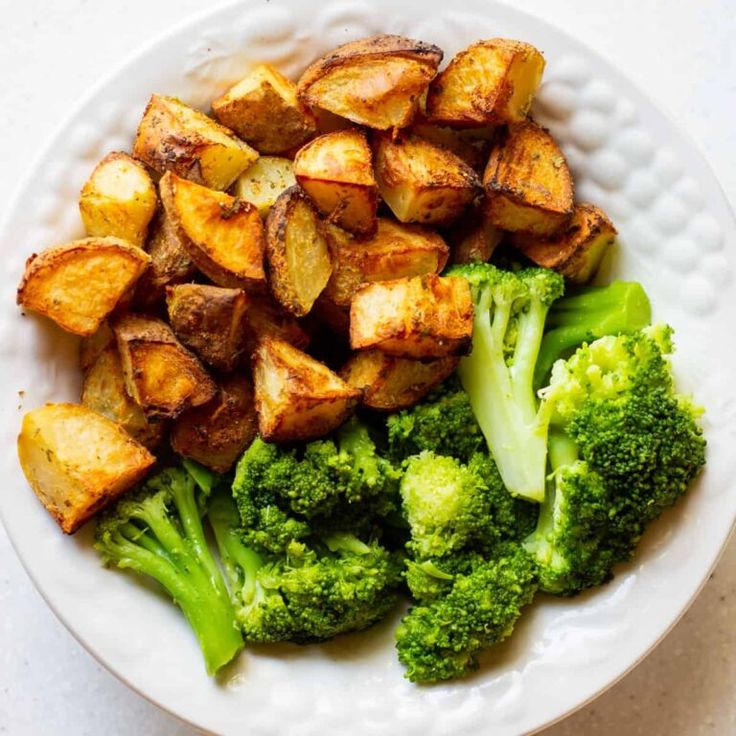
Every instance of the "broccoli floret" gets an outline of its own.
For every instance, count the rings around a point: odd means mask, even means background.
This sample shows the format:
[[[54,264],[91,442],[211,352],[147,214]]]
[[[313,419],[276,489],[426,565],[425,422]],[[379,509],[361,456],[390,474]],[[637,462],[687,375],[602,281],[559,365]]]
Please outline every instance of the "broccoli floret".
[[[467,574],[456,574],[450,591],[444,596],[411,608],[398,627],[396,637],[399,660],[406,666],[406,678],[416,682],[431,682],[463,676],[477,669],[479,652],[510,635],[523,607],[531,602],[536,590],[535,567],[531,559],[518,544],[508,543],[500,546],[493,558],[489,561],[472,565],[473,569]]]
[[[151,478],[138,491],[130,492],[103,514],[97,526],[95,547],[106,563],[153,577],[165,588],[187,618],[200,644],[208,673],[213,674],[234,658],[244,644],[237,626],[234,610],[222,575],[207,545],[202,526],[194,479],[185,470],[170,468]]]
[[[614,281],[610,285],[599,287],[595,286],[577,287],[574,292],[559,299],[552,304],[546,320],[547,330],[542,341],[535,370],[534,382],[535,388],[540,388],[549,377],[554,361],[568,357],[571,351],[584,343],[609,335],[616,335],[635,332],[650,324],[651,318],[651,309],[648,296],[639,282]]]
[[[407,558],[405,562],[406,568],[404,574],[405,580],[413,599],[421,603],[426,603],[430,601],[447,595],[450,591],[457,575],[467,575],[479,565],[486,562],[480,553],[463,551],[444,558],[428,558],[416,560]]]
[[[549,307],[564,291],[563,277],[548,269],[530,268],[514,272],[501,270],[487,263],[475,263],[455,267],[447,273],[466,278],[470,285],[474,307],[472,353],[459,361],[458,374],[505,485],[512,494],[540,502],[544,499],[547,449],[547,429],[546,416],[538,411],[538,404],[533,385],[534,372]]]

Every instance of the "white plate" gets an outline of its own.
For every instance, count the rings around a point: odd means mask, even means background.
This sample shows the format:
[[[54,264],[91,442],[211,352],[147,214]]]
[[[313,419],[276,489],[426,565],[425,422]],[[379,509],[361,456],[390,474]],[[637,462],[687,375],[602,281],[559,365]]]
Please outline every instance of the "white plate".
[[[536,20],[488,0],[465,0],[461,3],[421,0],[356,2],[332,0],[318,4],[289,1],[264,3],[252,1],[213,10],[154,43],[98,86],[67,120],[31,170],[0,230],[4,270],[0,335],[5,485],[0,497],[0,511],[19,556],[50,606],[81,642],[116,675],[157,704],[200,727],[222,734],[365,735],[397,732],[407,736],[457,733],[515,735],[531,732],[567,714],[619,678],[665,634],[695,596],[717,558],[736,516],[736,452],[736,387],[728,369],[736,354],[730,335],[736,320],[733,256],[725,246],[736,241],[734,222],[713,174],[693,146],[634,86],[580,43]],[[102,570],[90,544],[90,528],[71,538],[64,537],[30,492],[17,465],[14,446],[22,408],[77,397],[76,341],[33,317],[22,317],[12,302],[25,259],[32,251],[82,235],[76,205],[78,190],[96,161],[109,150],[128,148],[149,93],[175,94],[202,108],[255,61],[269,61],[295,77],[310,59],[346,40],[379,32],[400,33],[439,44],[448,57],[476,38],[503,35],[528,40],[543,50],[549,63],[535,113],[562,142],[575,175],[579,197],[592,200],[609,212],[619,229],[621,243],[605,266],[605,276],[642,280],[652,298],[656,317],[670,322],[677,330],[676,366],[681,385],[708,407],[709,468],[690,495],[648,533],[634,563],[622,568],[614,583],[573,600],[540,599],[520,622],[512,639],[487,657],[480,673],[465,682],[421,689],[404,681],[392,647],[392,621],[366,634],[306,648],[286,646],[248,652],[216,682],[206,677],[199,651],[182,617],[167,600],[126,575]]]

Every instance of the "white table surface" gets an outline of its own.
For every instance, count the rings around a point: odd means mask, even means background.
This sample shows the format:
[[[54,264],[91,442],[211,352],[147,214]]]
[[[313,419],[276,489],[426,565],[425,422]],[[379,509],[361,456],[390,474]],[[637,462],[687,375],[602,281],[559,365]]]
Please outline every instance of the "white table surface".
[[[736,208],[736,2],[727,0],[516,0],[515,5],[550,21],[592,45],[639,84],[691,133],[711,162],[731,202]],[[186,15],[205,7],[201,0],[126,0],[117,3],[101,0],[0,0],[3,38],[0,47],[0,202],[6,202],[32,156],[73,102],[94,82],[138,46]],[[54,617],[31,584],[0,525],[0,733],[15,736],[130,736],[192,736],[196,733],[125,687],[93,660]],[[708,584],[685,617],[651,655],[617,685],[576,714],[544,732],[544,736],[684,736],[736,734],[736,540],[732,542]]]

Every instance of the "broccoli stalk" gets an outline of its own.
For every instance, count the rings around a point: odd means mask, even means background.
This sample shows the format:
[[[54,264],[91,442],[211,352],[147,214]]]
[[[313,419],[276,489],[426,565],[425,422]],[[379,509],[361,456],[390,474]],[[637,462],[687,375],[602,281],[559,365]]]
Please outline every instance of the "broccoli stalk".
[[[200,517],[193,478],[184,470],[171,468],[147,481],[137,493],[129,493],[103,515],[97,527],[95,547],[106,563],[153,577],[166,589],[188,620],[200,644],[208,673],[213,674],[234,658],[243,645],[228,592],[218,566],[207,545]]]

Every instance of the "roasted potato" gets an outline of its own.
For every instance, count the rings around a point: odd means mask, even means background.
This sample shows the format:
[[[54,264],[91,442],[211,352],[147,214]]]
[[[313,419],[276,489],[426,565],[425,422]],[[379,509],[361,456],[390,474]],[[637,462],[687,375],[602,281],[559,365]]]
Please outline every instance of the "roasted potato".
[[[304,103],[329,111],[356,123],[380,130],[403,128],[409,125],[430,82],[435,77],[443,52],[436,46],[393,35],[380,35],[351,42],[335,49],[309,66],[298,82],[297,94]]]
[[[545,64],[543,56],[535,47],[527,43],[503,38],[495,38],[477,42],[457,54],[431,84],[427,98],[427,113],[430,120],[446,125],[467,126],[520,122],[526,118],[535,93],[541,82]]]
[[[454,264],[464,264],[474,262],[488,262],[503,237],[503,233],[491,223],[486,213],[481,208],[462,220],[454,223],[446,235],[451,251],[450,261]]]
[[[442,277],[430,274],[422,276],[385,281],[366,285],[357,292],[351,304],[350,317],[350,342],[353,349],[376,348],[393,356],[419,359],[438,358],[466,353],[471,341],[473,308],[469,286],[465,279],[458,277]]]
[[[333,273],[323,293],[326,298],[341,307],[349,307],[355,293],[361,285],[372,282],[441,272],[448,259],[448,248],[444,241],[437,233],[417,225],[402,224],[387,218],[379,218],[375,235],[367,240],[354,241],[348,234],[333,226],[327,227],[333,261]]]
[[[147,417],[159,419],[174,418],[187,409],[201,405],[212,399],[216,391],[215,384],[196,357],[179,343],[170,327],[161,320],[141,314],[128,314],[112,322],[112,326],[121,358],[127,391],[141,408]]]
[[[499,135],[493,147],[483,178],[486,211],[491,222],[501,229],[515,232],[519,231],[540,236],[548,236],[558,231],[566,225],[573,213],[573,182],[564,155],[548,131],[530,121],[510,126]]]
[[[157,208],[157,197],[155,187],[144,166],[124,152],[113,152],[104,157],[97,165],[81,191],[79,205],[82,221],[88,236],[101,237],[112,236],[120,238],[140,247],[144,245],[149,224]]]
[[[84,372],[91,367],[104,350],[110,346],[115,346],[115,336],[108,322],[104,321],[94,333],[81,339],[79,349],[79,361],[80,369]]]
[[[423,118],[415,121],[407,131],[433,144],[447,149],[460,158],[475,171],[481,174],[487,161],[489,146],[489,141],[478,137],[468,132],[434,124]]]
[[[249,378],[243,375],[233,375],[220,380],[215,397],[206,404],[186,411],[175,420],[170,435],[171,445],[175,452],[182,456],[190,458],[218,473],[227,472],[242,453],[252,443],[257,431],[257,418],[254,405],[253,388]]]
[[[548,238],[539,238],[520,233],[514,234],[510,242],[537,265],[556,270],[574,283],[587,283],[596,271],[607,248],[613,241],[617,233],[613,224],[603,211],[594,205],[587,203],[580,203],[575,205],[572,217],[566,229],[555,236]]]
[[[299,187],[294,186],[282,193],[269,213],[266,223],[266,249],[269,267],[270,285],[273,295],[282,306],[296,316],[304,316],[310,311],[314,302],[326,285],[332,272],[332,265],[328,245],[323,226],[310,200]]]
[[[144,251],[116,237],[78,239],[64,245],[49,248],[39,254],[34,254],[27,260],[25,271],[17,292],[17,304],[50,318],[65,330],[82,336],[91,335],[133,286],[149,264],[150,258]]]
[[[265,440],[281,442],[312,439],[325,435],[341,424],[352,412],[360,399],[361,391],[349,385],[323,364],[284,341],[266,337],[260,341],[253,357],[253,373],[259,433]]]
[[[354,128],[325,134],[308,143],[298,151],[294,161],[294,172],[298,183],[309,195],[322,215],[329,221],[347,230],[358,234],[369,235],[376,229],[377,187],[373,172],[372,153],[364,132]]]
[[[156,459],[120,426],[106,417],[84,406],[68,403],[44,405],[25,414],[17,443],[17,450],[21,466],[29,484],[45,507],[56,520],[64,532],[71,534],[93,515],[141,479]]]
[[[259,153],[239,139],[234,133],[199,111],[172,97],[152,95],[138,127],[133,149],[133,156],[161,174],[167,171],[217,190],[227,189],[240,174],[257,160]]]
[[[248,356],[253,352],[259,340],[270,337],[285,341],[300,349],[306,349],[310,341],[309,336],[295,317],[284,309],[268,296],[260,297],[249,296],[248,303],[244,318],[246,328],[245,333],[245,351]]]
[[[234,185],[233,192],[235,196],[256,206],[261,217],[265,218],[278,197],[283,191],[296,184],[293,160],[272,156],[262,156],[252,166],[239,176]]]
[[[438,146],[413,135],[402,136],[395,139],[387,134],[377,134],[374,139],[375,174],[381,196],[400,222],[415,222],[427,225],[447,225],[458,217],[480,192],[480,181],[475,171],[448,149]]]
[[[363,391],[362,403],[369,408],[385,411],[394,411],[406,408],[418,402],[434,387],[446,379],[457,367],[460,358],[451,356],[426,362],[390,356],[379,350],[365,350],[354,353],[340,371],[340,375],[347,383]]]
[[[262,64],[252,69],[247,76],[211,103],[213,114],[221,123],[231,129],[261,153],[272,154],[282,153],[301,145],[316,132],[316,121],[312,112],[297,99],[296,85],[270,65]]]
[[[244,318],[248,305],[248,298],[242,290],[193,283],[168,287],[166,296],[170,324],[178,339],[204,362],[221,371],[228,372],[235,368],[245,348],[245,325]]]
[[[181,178],[169,171],[160,181],[161,199],[165,209],[185,250],[198,269],[214,282],[223,287],[241,288],[257,293],[265,291],[266,278],[264,269],[265,231],[257,209],[254,205]]]

